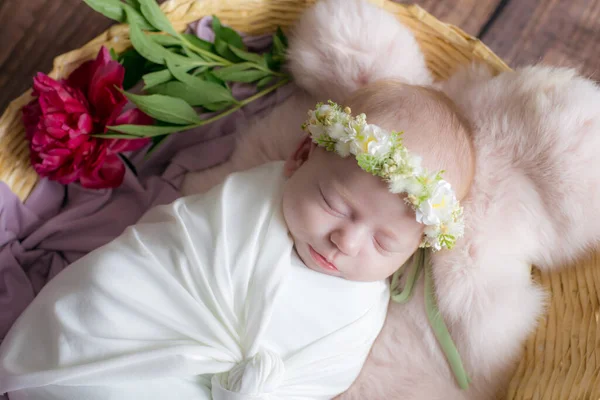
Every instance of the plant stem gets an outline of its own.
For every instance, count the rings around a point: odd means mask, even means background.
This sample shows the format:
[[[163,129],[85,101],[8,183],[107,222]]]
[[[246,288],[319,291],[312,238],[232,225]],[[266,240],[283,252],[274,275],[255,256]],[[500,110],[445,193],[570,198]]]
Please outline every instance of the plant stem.
[[[197,53],[204,56],[212,59],[219,62],[222,67],[222,65],[229,66],[233,64],[233,63],[209,51],[199,48],[182,36],[179,37],[185,45]]]
[[[233,107],[219,114],[205,120],[203,120],[195,124],[185,125],[181,126],[182,130],[176,133],[180,133],[200,126],[206,125],[231,114],[238,110],[244,106],[286,84],[291,80],[288,76],[275,84],[239,102]],[[126,134],[116,134],[111,133],[107,134],[93,134],[90,136],[95,137],[109,139],[130,139],[128,140],[144,138],[142,136],[138,136]],[[113,128],[118,128],[118,126],[114,126]]]
[[[195,127],[205,125],[213,122],[234,112],[251,102],[265,95],[286,84],[289,82],[289,78],[286,78],[248,98],[241,101],[235,106],[211,118],[202,121],[194,126]]]

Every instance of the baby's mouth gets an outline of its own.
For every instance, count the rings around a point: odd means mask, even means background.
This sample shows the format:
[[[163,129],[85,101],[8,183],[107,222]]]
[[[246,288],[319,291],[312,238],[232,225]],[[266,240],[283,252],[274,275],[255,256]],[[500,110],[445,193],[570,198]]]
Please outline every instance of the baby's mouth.
[[[335,272],[339,271],[335,265],[330,262],[322,255],[316,251],[313,247],[309,245],[309,251],[314,261],[322,268],[329,271],[335,271]]]

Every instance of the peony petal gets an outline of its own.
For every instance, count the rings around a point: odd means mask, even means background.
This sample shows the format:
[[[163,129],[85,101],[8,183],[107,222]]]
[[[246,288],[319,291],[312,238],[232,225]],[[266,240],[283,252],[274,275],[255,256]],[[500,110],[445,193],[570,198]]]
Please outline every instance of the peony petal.
[[[93,67],[94,61],[90,60],[82,64],[70,74],[66,81],[69,86],[73,87],[78,89],[84,93],[87,93],[89,89],[89,84],[93,75]]]
[[[94,76],[99,67],[106,64],[111,59],[110,54],[106,47],[102,46],[95,60],[92,60],[85,62],[72,72],[67,79],[68,85],[72,87],[77,88],[87,95]]]
[[[88,94],[88,98],[94,110],[95,115],[102,121],[106,121],[110,116],[114,108],[119,107],[123,107],[127,102],[126,98],[117,88],[122,88],[123,81],[125,74],[125,70],[123,66],[115,61],[111,61],[103,65],[98,67],[93,76]]]
[[[116,125],[126,124],[141,125],[152,125],[154,122],[153,118],[149,116],[140,110],[136,108],[130,109],[121,114],[115,121]]]
[[[22,108],[22,117],[23,123],[26,129],[26,136],[29,141],[33,137],[35,132],[38,128],[42,114],[41,108],[37,99],[35,99]]]
[[[80,132],[88,134],[92,132],[93,126],[93,122],[92,118],[89,114],[85,113],[80,115],[77,122],[77,127]]]
[[[120,159],[117,155],[107,156],[102,165],[98,168],[91,170],[84,170],[80,178],[80,182],[83,187],[95,189],[110,188],[115,188],[121,185],[125,174],[125,167]]]

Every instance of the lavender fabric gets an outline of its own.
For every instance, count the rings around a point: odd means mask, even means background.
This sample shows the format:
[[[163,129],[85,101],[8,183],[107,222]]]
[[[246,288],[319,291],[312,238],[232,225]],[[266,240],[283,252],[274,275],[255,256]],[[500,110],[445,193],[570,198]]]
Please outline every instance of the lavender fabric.
[[[186,172],[209,168],[225,161],[232,153],[236,132],[253,116],[263,113],[289,96],[296,89],[291,85],[287,85],[239,110],[231,115],[208,126],[174,135],[164,142],[151,158],[144,160],[144,150],[129,156],[138,171],[137,176],[128,169],[123,185],[117,189],[93,190],[82,188],[78,183],[65,186],[44,179],[40,181],[23,204],[4,183],[0,181],[0,340],[4,337],[15,320],[46,283],[71,263],[96,248],[105,244],[117,236],[128,226],[136,222],[146,210],[154,206],[171,202],[181,195],[178,189]],[[203,39],[212,40],[214,35],[210,28],[210,18],[205,18],[190,25],[190,29]],[[250,50],[259,52],[268,48],[271,42],[270,36],[244,37],[245,43]],[[244,98],[256,92],[251,86],[240,84],[233,87],[235,97]]]

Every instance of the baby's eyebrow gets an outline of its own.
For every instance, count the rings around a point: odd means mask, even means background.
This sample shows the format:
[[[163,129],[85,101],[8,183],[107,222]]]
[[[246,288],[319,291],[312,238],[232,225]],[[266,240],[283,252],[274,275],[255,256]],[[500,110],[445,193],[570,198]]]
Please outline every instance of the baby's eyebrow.
[[[350,195],[350,194],[347,189],[345,189],[342,185],[337,182],[332,182],[331,187],[334,191],[342,200],[345,204],[347,206],[354,212],[355,212],[359,209],[358,208]]]

